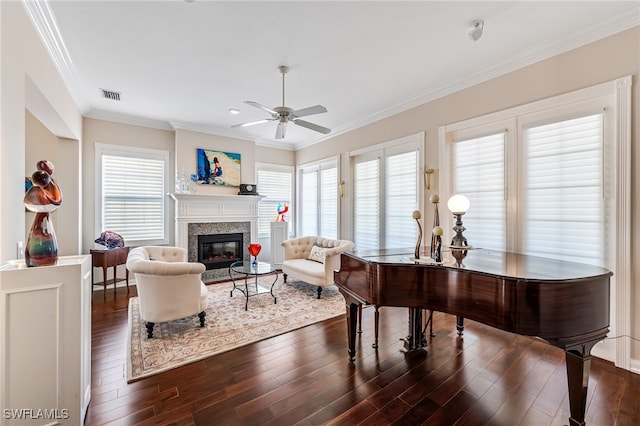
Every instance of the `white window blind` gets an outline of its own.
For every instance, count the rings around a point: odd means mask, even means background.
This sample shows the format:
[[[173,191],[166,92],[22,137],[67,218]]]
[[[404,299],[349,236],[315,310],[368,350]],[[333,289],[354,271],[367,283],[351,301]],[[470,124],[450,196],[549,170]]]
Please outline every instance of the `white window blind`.
[[[418,208],[418,184],[417,180],[418,158],[418,151],[414,150],[404,153],[387,156],[385,160],[385,178],[384,182],[385,190],[385,248],[399,248],[410,247],[417,241],[418,229],[415,222],[412,218],[412,212]]]
[[[338,195],[337,182],[338,178],[337,159],[332,159],[300,166],[299,174],[300,184],[300,208],[298,217],[301,235],[316,235],[332,239],[338,239]]]
[[[258,233],[260,238],[266,238],[270,236],[270,223],[276,220],[278,212],[278,205],[281,203],[289,205],[289,210],[286,214],[286,218],[288,222],[292,222],[293,215],[292,196],[292,171],[278,170],[274,168],[264,167],[259,166],[257,174],[257,184],[260,195],[265,197],[258,204]],[[291,233],[293,227],[291,223],[289,225],[289,232]]]
[[[403,248],[408,249],[415,246],[418,234],[418,228],[412,216],[413,211],[420,208],[422,186],[421,182],[422,174],[418,172],[423,168],[421,156],[424,139],[421,133],[382,144],[352,157],[353,191],[353,239],[356,250]]]
[[[376,249],[380,247],[379,233],[380,227],[380,211],[379,160],[376,158],[366,161],[356,161],[354,165],[354,243],[358,250]]]
[[[605,206],[603,182],[603,114],[596,114],[524,129],[524,146],[526,167],[523,249],[525,253],[598,264],[602,262],[605,245],[603,241],[605,216]]]
[[[160,152],[154,154],[147,151],[143,152],[126,151],[113,153],[106,149],[100,153],[101,165],[101,218],[102,230],[110,230],[122,235],[127,245],[152,244],[160,244],[168,242],[166,233],[165,208],[165,176],[168,153]]]
[[[338,239],[338,169],[334,161],[334,166],[326,169],[320,169],[320,229],[319,234],[324,237],[332,239]]]
[[[463,217],[465,229],[464,234],[471,246],[499,250],[506,250],[506,219],[505,164],[505,132],[464,140],[452,142],[452,194],[464,194],[470,201],[469,211]],[[445,214],[449,213],[444,199]]]
[[[301,214],[299,219],[301,223],[301,236],[314,235],[318,235],[318,177],[319,171],[315,169],[313,170],[304,170],[301,177]]]

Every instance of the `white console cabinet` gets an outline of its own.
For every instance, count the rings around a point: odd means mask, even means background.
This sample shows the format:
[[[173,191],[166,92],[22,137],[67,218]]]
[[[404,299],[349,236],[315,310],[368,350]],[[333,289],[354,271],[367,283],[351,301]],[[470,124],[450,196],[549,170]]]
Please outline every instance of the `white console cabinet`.
[[[44,425],[57,424],[78,426],[83,424],[90,398],[91,384],[91,256],[61,256],[56,266],[26,267],[23,261],[14,261],[0,267],[1,322],[0,341],[1,348],[0,373],[1,425]]]
[[[282,241],[286,240],[288,237],[288,222],[271,222],[270,235],[271,262],[273,266],[277,269],[281,269],[284,258],[284,249],[281,245]]]

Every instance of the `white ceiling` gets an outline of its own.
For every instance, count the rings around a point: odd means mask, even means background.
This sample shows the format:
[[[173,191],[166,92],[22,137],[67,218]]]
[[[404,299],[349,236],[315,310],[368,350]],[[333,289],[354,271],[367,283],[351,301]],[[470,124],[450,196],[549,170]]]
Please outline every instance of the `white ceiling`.
[[[277,1],[68,1],[51,1],[25,5],[39,28],[74,97],[85,116],[170,129],[184,128],[257,141],[258,144],[297,149],[513,70],[640,24],[640,1],[508,1],[407,1]],[[282,103],[280,64],[291,68],[286,78],[286,105],[296,110],[321,103],[329,112],[304,118],[334,130],[327,136],[289,123],[285,140],[274,140],[276,122],[231,129],[231,125],[270,117],[266,112],[242,102],[249,99],[273,108]],[[467,36],[472,19],[485,19],[484,35],[476,43]],[[100,96],[100,88],[121,92],[121,101],[108,100]],[[240,115],[229,115],[230,108],[240,109]]]

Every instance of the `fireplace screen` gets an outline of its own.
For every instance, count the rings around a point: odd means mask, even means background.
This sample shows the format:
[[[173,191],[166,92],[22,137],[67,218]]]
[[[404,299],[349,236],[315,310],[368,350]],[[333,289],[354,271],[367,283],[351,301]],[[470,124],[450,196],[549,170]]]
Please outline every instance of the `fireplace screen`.
[[[214,269],[229,267],[233,262],[242,260],[243,256],[242,244],[243,238],[243,233],[230,234],[198,235],[198,262],[203,263],[207,270]]]

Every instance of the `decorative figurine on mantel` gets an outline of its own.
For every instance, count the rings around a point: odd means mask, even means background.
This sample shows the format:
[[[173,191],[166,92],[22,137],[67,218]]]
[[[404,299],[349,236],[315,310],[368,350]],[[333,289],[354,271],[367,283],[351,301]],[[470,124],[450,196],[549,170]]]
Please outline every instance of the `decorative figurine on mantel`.
[[[55,265],[58,259],[58,250],[57,241],[50,214],[62,205],[62,193],[52,177],[54,170],[54,165],[45,159],[36,163],[37,170],[31,176],[33,185],[26,193],[23,201],[26,208],[36,213],[26,245],[25,254],[25,262],[28,267]]]

